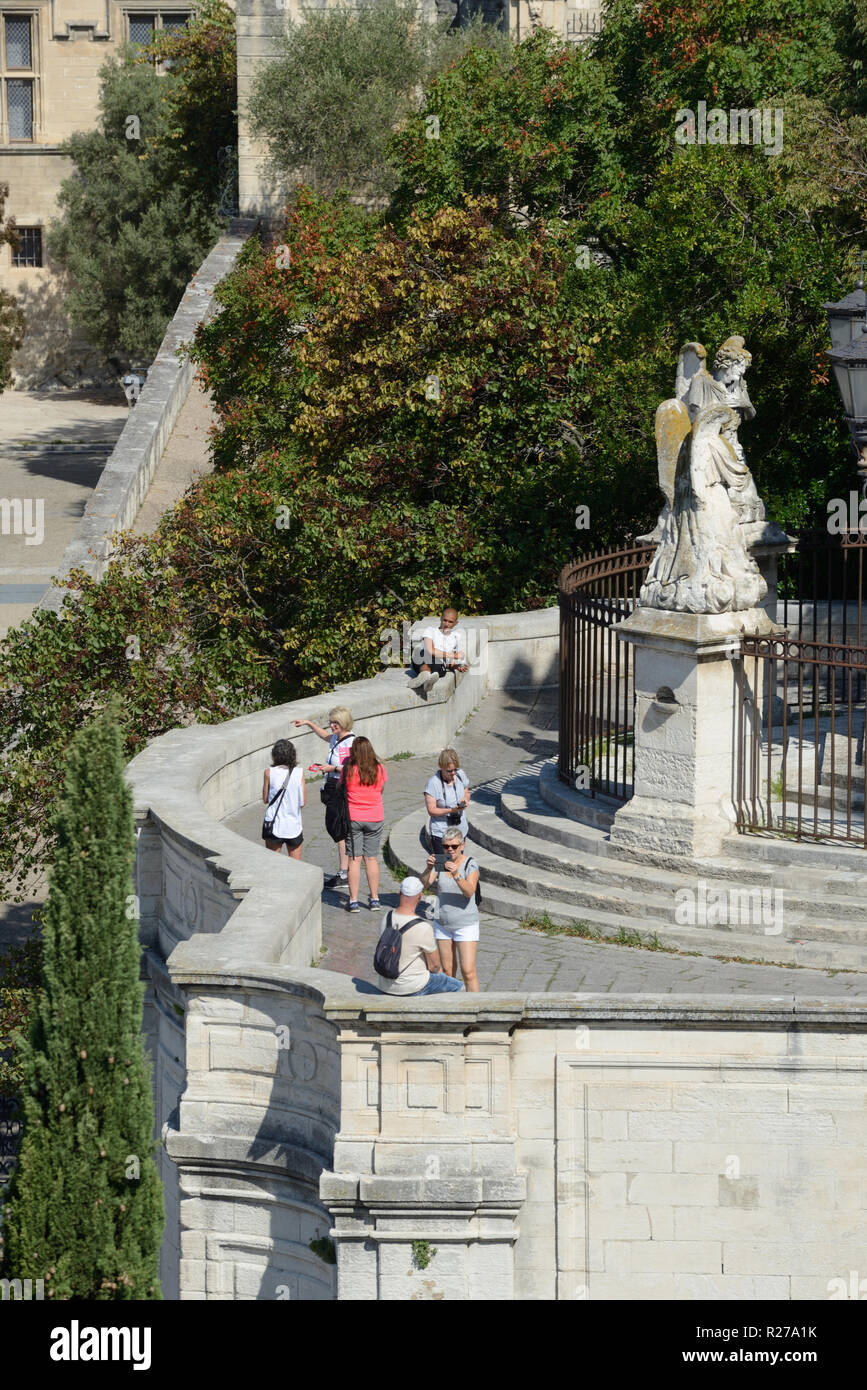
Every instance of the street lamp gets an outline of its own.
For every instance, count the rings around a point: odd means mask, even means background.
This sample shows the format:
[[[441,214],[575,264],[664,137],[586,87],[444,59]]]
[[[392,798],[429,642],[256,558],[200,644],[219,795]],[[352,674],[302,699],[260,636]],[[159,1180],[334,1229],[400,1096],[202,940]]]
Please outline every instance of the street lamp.
[[[858,459],[858,470],[863,480],[867,482],[867,294],[864,289],[862,256],[862,265],[855,291],[838,302],[823,305],[827,317],[832,346],[827,352],[843,403],[846,421]]]

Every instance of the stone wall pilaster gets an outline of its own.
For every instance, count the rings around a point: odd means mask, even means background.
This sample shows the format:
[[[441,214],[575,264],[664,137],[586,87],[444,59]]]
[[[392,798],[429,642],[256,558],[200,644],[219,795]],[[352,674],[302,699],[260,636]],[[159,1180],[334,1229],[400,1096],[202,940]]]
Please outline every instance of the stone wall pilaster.
[[[333,1172],[323,1173],[319,1192],[333,1219],[332,1236],[337,1247],[339,1299],[509,1300],[514,1297],[514,1247],[527,1180],[516,1169],[510,1075],[510,1035],[505,1027],[464,1028],[461,1003],[440,1005],[439,1017],[420,1032],[420,1001],[390,999],[385,1030],[377,1008],[376,1034],[363,1026],[348,1027],[340,1034],[342,1085],[341,1129],[335,1141]]]

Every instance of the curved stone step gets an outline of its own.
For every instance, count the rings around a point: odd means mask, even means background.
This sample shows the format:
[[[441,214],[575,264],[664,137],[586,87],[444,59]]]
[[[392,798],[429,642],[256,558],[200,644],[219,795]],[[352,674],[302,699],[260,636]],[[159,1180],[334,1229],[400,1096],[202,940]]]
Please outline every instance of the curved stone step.
[[[695,927],[678,926],[646,919],[638,923],[614,921],[608,916],[585,911],[579,920],[599,932],[602,937],[617,940],[622,931],[637,931],[645,946],[652,946],[655,935],[660,949],[777,965],[846,971],[867,972],[867,947],[835,942],[827,943],[784,939],[779,937],[756,937],[742,933]],[[490,888],[484,881],[482,910],[518,923],[530,913],[545,914],[557,926],[572,926],[576,919],[562,904],[539,899],[531,899],[498,886]]]
[[[799,895],[791,882],[753,881],[744,884],[744,875],[726,880],[709,873],[674,874],[651,866],[608,860],[600,862],[567,850],[568,862],[552,858],[546,867],[538,863],[545,850],[533,848],[541,842],[505,826],[492,812],[478,809],[470,827],[473,851],[488,879],[510,889],[593,910],[677,924],[678,892],[702,893],[705,904],[721,900],[734,911],[740,899],[731,896],[754,890],[768,894],[777,887],[781,891],[785,936],[802,934],[810,939],[830,939],[854,943],[867,942],[867,907],[856,898],[817,898]],[[767,897],[761,901],[767,911],[778,899]]]
[[[757,831],[733,836],[727,844],[727,854],[743,860],[757,860],[794,869],[799,872],[808,871],[835,875],[839,872],[847,876],[846,882],[853,883],[860,879],[860,891],[867,894],[867,852],[857,844],[848,844],[842,841],[827,841],[813,843]],[[797,844],[797,863],[793,866],[793,848]]]
[[[507,781],[499,795],[499,816],[492,817],[493,796],[482,799],[481,788],[474,794],[468,812],[472,838],[498,854],[540,867],[581,877],[601,877],[606,882],[644,886],[649,883],[668,885],[673,879],[688,887],[699,877],[719,885],[730,881],[741,885],[745,874],[744,859],[732,853],[709,860],[692,860],[670,856],[653,856],[651,860],[629,858],[621,846],[613,856],[606,833],[596,827],[584,827],[558,814],[533,786],[533,779],[522,774]],[[787,910],[814,918],[816,903],[822,904],[824,918],[833,913],[843,919],[867,922],[867,872],[837,870],[833,875],[788,864],[784,887],[787,894]],[[755,859],[750,866],[751,887],[780,886],[779,865]]]
[[[569,926],[581,923],[604,938],[616,940],[626,933],[637,932],[643,944],[652,947],[655,937],[661,949],[773,964],[858,971],[867,971],[867,947],[833,940],[827,942],[754,935],[727,929],[675,925],[668,921],[645,918],[639,921],[617,914],[601,913],[589,908],[576,912],[567,904],[523,891],[518,892],[492,881],[483,867],[483,888],[482,911],[516,924],[531,914],[545,915],[557,926]],[[392,828],[386,843],[386,857],[393,866],[421,868],[426,856],[420,837],[424,821],[415,813],[411,813]]]
[[[712,861],[681,858],[671,855],[655,854],[639,857],[630,855],[628,847],[611,845],[607,832],[596,826],[582,825],[561,815],[530,786],[522,787],[520,778],[513,778],[506,783],[498,798],[501,821],[519,834],[549,846],[558,846],[574,853],[578,864],[586,862],[592,872],[621,873],[636,876],[644,869],[648,879],[694,876],[741,880],[744,872],[743,863],[738,859],[719,857]],[[768,867],[759,866],[756,871],[756,883],[773,883],[774,871]],[[469,812],[471,820],[480,803],[478,795],[474,790]],[[605,868],[600,870],[599,859],[605,859]],[[552,848],[547,851],[548,856],[557,851]]]
[[[841,921],[816,920],[812,903],[783,898],[783,933],[763,931],[760,923],[745,931],[741,923],[712,922],[708,925],[681,924],[676,921],[677,889],[690,885],[698,893],[698,884],[668,882],[663,892],[657,880],[651,889],[642,884],[623,886],[608,882],[606,875],[608,864],[599,863],[599,874],[592,884],[564,873],[530,866],[505,857],[473,841],[472,851],[482,870],[485,911],[511,916],[519,904],[544,904],[566,921],[580,919],[607,925],[607,934],[615,935],[626,926],[648,932],[687,933],[682,939],[700,947],[711,936],[760,944],[803,940],[843,947],[862,947],[867,951],[867,928],[860,905],[852,902],[841,905]],[[422,840],[424,816],[414,811],[397,823],[389,835],[390,853],[402,864],[416,869],[423,865],[427,853]],[[738,910],[740,901],[729,898],[735,884],[706,879],[704,900],[708,916],[718,893],[723,893],[723,911]],[[842,916],[843,908],[850,914],[857,907],[861,915],[854,921]],[[829,903],[822,903],[822,914],[827,917]]]

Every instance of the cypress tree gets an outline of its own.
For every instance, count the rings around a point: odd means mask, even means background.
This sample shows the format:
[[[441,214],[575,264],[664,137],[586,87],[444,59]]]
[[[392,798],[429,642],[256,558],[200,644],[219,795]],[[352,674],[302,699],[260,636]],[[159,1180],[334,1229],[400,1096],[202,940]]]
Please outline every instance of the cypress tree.
[[[123,778],[122,742],[114,708],[80,731],[70,745],[62,797],[56,813],[57,845],[44,919],[43,977],[34,1006],[30,1035],[22,1050],[24,1138],[4,1210],[5,1270],[7,1278],[45,1279],[45,1297],[105,1300],[159,1298],[158,1258],[163,1222],[162,1191],[153,1154],[153,1106],[149,1066],[141,1034],[143,988],[139,978],[140,950],[131,876],[134,848],[131,794]]]

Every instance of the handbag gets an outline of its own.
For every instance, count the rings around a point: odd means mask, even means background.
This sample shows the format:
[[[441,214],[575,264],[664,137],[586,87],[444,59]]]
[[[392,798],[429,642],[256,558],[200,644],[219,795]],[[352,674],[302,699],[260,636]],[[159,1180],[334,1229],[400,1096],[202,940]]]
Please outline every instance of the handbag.
[[[321,802],[327,807],[339,793],[339,778],[326,774],[325,780],[319,790],[320,798]],[[334,746],[334,753],[338,750],[341,744],[345,741],[346,734]]]
[[[274,838],[272,834],[273,825],[279,809],[279,805],[287,788],[291,773],[291,768],[287,773],[282,788],[269,800],[262,826],[261,838],[266,841]],[[268,813],[273,805],[275,808],[273,814],[269,819]]]
[[[350,820],[346,782],[346,765],[344,765],[339,781],[336,786],[334,794],[326,806],[325,817],[325,828],[331,839],[336,842],[347,839],[350,832]]]

